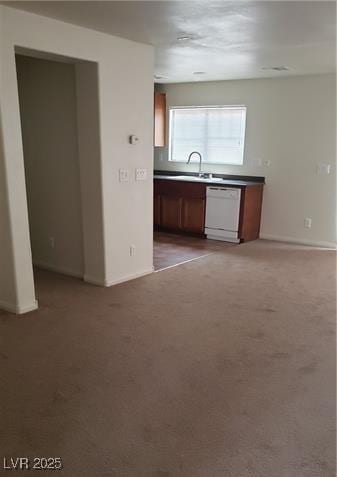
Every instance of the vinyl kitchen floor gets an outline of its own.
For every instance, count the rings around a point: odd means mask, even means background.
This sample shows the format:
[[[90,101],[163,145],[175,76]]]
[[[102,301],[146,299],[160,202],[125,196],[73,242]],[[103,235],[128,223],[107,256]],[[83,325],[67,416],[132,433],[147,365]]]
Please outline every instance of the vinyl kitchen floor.
[[[232,243],[217,241],[194,237],[172,234],[171,233],[155,232],[154,235],[154,257],[153,261],[155,271],[159,271],[174,266],[212,254],[227,247],[234,246]]]

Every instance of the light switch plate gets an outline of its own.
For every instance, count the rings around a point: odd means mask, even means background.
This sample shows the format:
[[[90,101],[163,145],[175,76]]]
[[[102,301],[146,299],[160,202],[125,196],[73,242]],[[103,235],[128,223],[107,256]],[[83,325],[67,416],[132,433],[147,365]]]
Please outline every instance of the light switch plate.
[[[319,163],[317,166],[317,174],[320,175],[328,175],[330,174],[331,166],[330,164],[323,163]]]
[[[119,169],[119,182],[128,182],[129,180],[129,170],[127,169]]]
[[[312,225],[312,219],[310,218],[305,218],[304,221],[304,227],[308,229],[310,229]]]
[[[147,169],[140,168],[136,168],[135,175],[136,182],[137,181],[143,181],[147,179]]]

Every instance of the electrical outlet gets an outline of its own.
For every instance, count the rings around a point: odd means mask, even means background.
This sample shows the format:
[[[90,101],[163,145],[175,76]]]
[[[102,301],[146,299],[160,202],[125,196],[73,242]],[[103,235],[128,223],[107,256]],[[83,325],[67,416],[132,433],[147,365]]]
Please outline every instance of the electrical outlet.
[[[304,227],[308,229],[310,229],[312,225],[312,219],[310,218],[305,218],[304,223]]]
[[[129,142],[131,145],[135,145],[139,142],[139,138],[135,135],[130,135],[129,138]]]
[[[129,180],[129,170],[127,169],[119,169],[119,182],[128,182]]]
[[[265,160],[264,159],[263,164],[265,167],[269,167],[271,163],[271,161],[269,160]]]
[[[134,256],[135,252],[135,245],[130,245],[129,252],[130,252],[130,256]]]
[[[135,179],[138,181],[142,181],[147,179],[147,169],[137,168],[135,172]]]
[[[52,249],[56,248],[55,247],[55,238],[53,237],[49,237],[49,244]]]

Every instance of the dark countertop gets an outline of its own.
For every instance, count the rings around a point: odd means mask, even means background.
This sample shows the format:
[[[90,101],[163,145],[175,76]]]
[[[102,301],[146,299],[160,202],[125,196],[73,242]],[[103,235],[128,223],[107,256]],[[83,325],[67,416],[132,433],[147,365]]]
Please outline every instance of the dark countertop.
[[[198,174],[194,173],[189,174],[182,172],[154,171],[154,172],[154,179],[165,180],[171,180],[185,182],[190,182],[210,184],[218,185],[231,186],[243,187],[260,185],[265,183],[264,177],[252,176],[236,176],[216,174],[212,174],[212,179],[199,177]]]

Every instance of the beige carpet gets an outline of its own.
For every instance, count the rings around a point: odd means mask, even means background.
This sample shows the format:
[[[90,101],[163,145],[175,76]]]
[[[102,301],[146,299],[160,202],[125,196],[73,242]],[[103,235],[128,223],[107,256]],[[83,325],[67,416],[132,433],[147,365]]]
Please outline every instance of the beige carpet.
[[[40,271],[36,277],[40,310],[21,317],[0,313],[1,346],[0,350],[1,370],[1,454],[8,456],[61,456],[64,464],[63,472],[40,472],[41,475],[63,475],[69,477],[145,476],[166,477],[256,477],[335,477],[335,332],[336,298],[335,253],[260,241],[236,247],[230,247],[207,257],[109,289],[94,287],[71,278]]]

